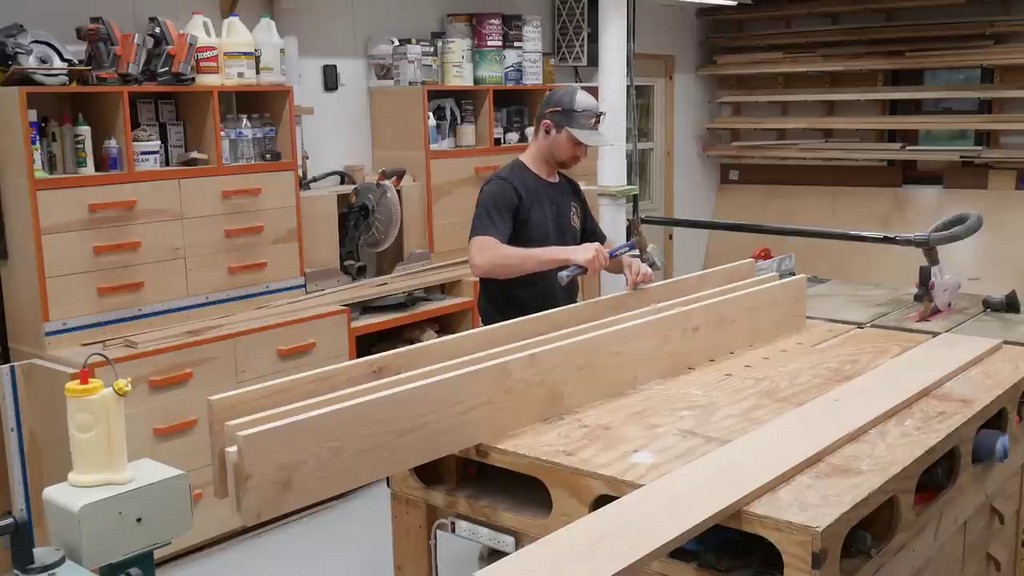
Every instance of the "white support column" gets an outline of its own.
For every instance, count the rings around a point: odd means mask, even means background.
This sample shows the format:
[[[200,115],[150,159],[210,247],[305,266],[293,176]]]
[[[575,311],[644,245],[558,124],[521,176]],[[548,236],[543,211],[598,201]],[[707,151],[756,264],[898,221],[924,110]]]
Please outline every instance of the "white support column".
[[[621,186],[627,184],[626,153],[627,119],[627,31],[628,19],[627,0],[599,0],[598,63],[598,87],[601,109],[607,113],[602,129],[613,141],[613,145],[600,148],[598,152],[598,184],[602,186]],[[601,225],[613,246],[626,242],[627,202],[615,198],[601,197],[600,202]],[[605,295],[624,291],[626,286],[624,276],[601,273],[601,294]]]

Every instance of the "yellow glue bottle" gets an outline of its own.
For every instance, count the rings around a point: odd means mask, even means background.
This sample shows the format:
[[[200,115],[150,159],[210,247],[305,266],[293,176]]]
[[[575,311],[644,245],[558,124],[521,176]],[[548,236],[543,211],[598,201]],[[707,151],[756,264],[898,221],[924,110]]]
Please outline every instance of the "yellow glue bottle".
[[[68,483],[74,486],[85,487],[128,484],[134,477],[128,467],[125,422],[124,398],[131,390],[130,379],[117,378],[115,368],[115,381],[109,389],[100,378],[89,378],[89,370],[83,366],[79,379],[67,382],[65,386],[68,426],[73,470],[68,475]]]

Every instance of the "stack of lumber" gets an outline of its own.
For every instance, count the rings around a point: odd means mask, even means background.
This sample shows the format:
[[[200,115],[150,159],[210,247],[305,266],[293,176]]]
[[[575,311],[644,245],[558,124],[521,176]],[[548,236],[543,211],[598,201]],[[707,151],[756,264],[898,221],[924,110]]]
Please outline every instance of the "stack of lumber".
[[[387,296],[442,286],[471,276],[466,259],[461,259],[414,269],[390,275],[377,277],[290,299],[275,301],[250,311],[129,335],[105,342],[105,346],[121,345],[139,349],[146,349],[197,338],[211,338],[219,335],[242,332],[248,327],[286,319],[299,313],[305,313],[315,309],[330,309],[357,304]]]
[[[548,491],[560,497],[557,509],[530,513],[548,527],[537,541],[483,571],[485,575],[621,574],[662,562],[665,554],[717,523],[724,523],[792,482],[818,482],[827,458],[854,463],[864,448],[847,449],[868,436],[876,457],[875,473],[854,492],[826,493],[853,506],[851,512],[806,532],[793,533],[791,543],[774,541],[784,557],[786,574],[838,574],[845,534],[891,497],[902,506],[915,498],[905,479],[892,480],[894,471],[912,470],[913,478],[936,457],[919,437],[938,438],[969,462],[942,501],[964,500],[959,520],[925,531],[964,554],[964,539],[995,536],[986,515],[975,528],[967,519],[991,498],[1009,532],[1019,526],[1022,450],[1015,448],[1009,465],[969,466],[972,435],[996,409],[1015,410],[1024,384],[1024,349],[1004,349],[999,340],[949,335],[934,337],[902,333],[880,339],[871,332],[806,321],[806,277],[756,276],[754,262],[745,260],[618,294],[213,397],[208,405],[220,498],[231,498],[243,523],[263,522],[372,482],[456,454],[467,455],[481,445],[514,447],[535,461],[585,459],[590,440],[615,439],[630,446],[629,451],[601,451],[606,466],[624,466],[642,480],[607,493],[621,498],[598,509],[593,498],[562,508],[561,498],[580,496],[565,483]],[[841,568],[843,576],[882,568],[889,540],[908,543],[942,513],[939,505],[910,518],[901,507],[899,533],[876,532],[880,555]],[[910,427],[934,427],[909,434],[923,454],[900,451],[884,456],[876,452]],[[932,561],[932,546],[919,546],[921,552],[893,574],[915,574]],[[979,560],[1009,564],[1016,554],[992,545]],[[733,388],[736,405],[728,409],[715,398]],[[475,504],[486,511],[509,499],[500,496]],[[648,432],[660,441],[641,447],[632,442]],[[840,505],[822,501],[821,519]],[[1009,485],[1012,503],[994,503]],[[764,508],[765,527],[777,514]],[[818,510],[797,499],[797,510]],[[404,546],[426,549],[426,539]],[[809,499],[807,486],[791,491]],[[755,374],[773,374],[768,381],[752,379]],[[753,531],[756,524],[743,521],[738,527]],[[878,492],[861,495],[877,480]],[[818,347],[834,337],[840,344]],[[488,460],[488,447],[475,457]],[[1014,428],[1011,447],[1021,434]]]
[[[704,147],[707,155],[733,164],[793,164],[885,165],[895,162],[910,171],[925,161],[927,167],[963,163],[1005,165],[1024,162],[1024,149],[1014,141],[1024,126],[1020,104],[1024,62],[1024,15],[1012,13],[1011,4],[981,0],[926,0],[856,3],[845,0],[781,0],[731,8],[702,9],[711,54],[698,73],[715,80],[720,113],[708,124],[710,143]],[[959,131],[976,137],[972,146],[917,148],[923,131]],[[995,72],[965,83],[947,86],[927,82],[923,73],[958,69],[983,69]],[[975,113],[928,112],[924,103],[955,99],[986,103]],[[857,146],[799,146],[789,142],[837,140],[851,141]]]

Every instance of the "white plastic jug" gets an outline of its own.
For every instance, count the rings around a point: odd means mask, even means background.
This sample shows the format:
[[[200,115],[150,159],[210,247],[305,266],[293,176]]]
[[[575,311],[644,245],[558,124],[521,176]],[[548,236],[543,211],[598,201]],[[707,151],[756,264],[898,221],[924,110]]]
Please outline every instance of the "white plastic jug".
[[[269,15],[263,15],[253,31],[253,36],[255,40],[258,84],[263,85],[280,85],[286,83],[285,66],[285,53],[284,40],[279,34],[275,23]]]
[[[89,487],[116,484],[125,484],[133,480],[133,475],[128,467],[124,403],[124,397],[131,389],[130,380],[119,379],[108,389],[100,379],[88,378],[84,373],[81,379],[69,381],[65,386],[67,418],[72,464],[72,469],[67,479],[72,486]]]
[[[255,49],[255,39],[236,13],[232,13],[228,18],[223,21],[220,42],[221,66],[223,85],[253,85],[257,84]]]
[[[195,55],[194,70],[196,85],[222,85],[220,54],[220,43],[215,33],[215,29],[212,21],[196,10],[182,31],[195,35],[198,39]]]

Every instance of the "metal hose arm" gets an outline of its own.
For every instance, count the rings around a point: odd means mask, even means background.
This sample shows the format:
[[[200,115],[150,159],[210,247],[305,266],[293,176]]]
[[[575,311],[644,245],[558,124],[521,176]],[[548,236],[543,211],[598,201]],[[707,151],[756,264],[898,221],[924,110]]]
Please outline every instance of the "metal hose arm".
[[[958,242],[970,237],[977,233],[983,227],[983,217],[977,212],[961,212],[948,217],[935,224],[926,234],[918,234],[914,236],[914,246],[921,248],[933,248]]]

